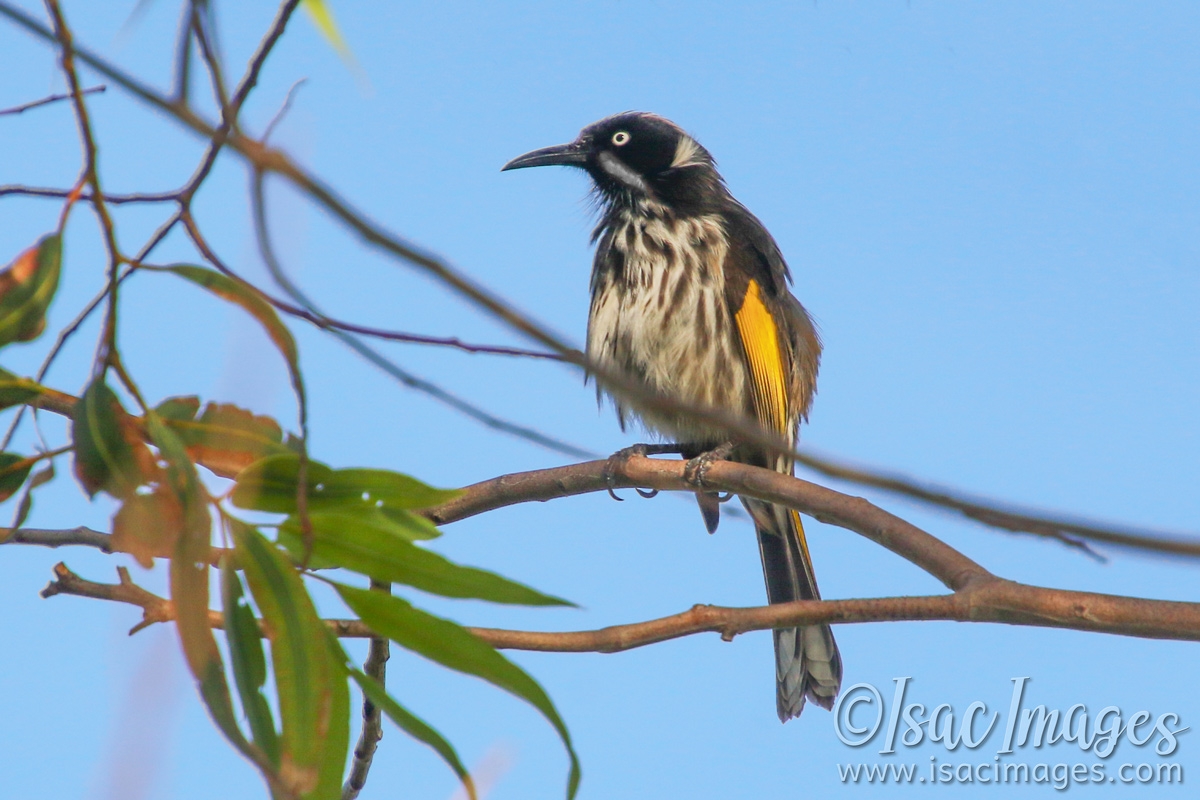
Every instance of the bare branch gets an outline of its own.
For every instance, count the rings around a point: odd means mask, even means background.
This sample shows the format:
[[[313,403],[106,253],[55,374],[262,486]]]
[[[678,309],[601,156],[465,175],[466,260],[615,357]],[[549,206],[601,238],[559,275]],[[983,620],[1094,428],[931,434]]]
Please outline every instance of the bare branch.
[[[546,500],[606,489],[604,470],[607,460],[502,476],[470,486],[459,499],[426,513],[435,523],[444,524],[503,506],[533,500]],[[1101,541],[1109,542],[1133,549],[1191,557],[1200,556],[1200,547],[1192,540],[1141,530],[1129,532],[1106,526],[1085,527],[1061,522],[1052,518],[1030,517],[1025,518],[1030,526],[1062,524],[1064,528]],[[33,401],[33,405],[69,417],[76,401],[76,397],[60,392],[49,390]],[[977,515],[967,515],[985,524],[1007,527],[992,522],[989,514],[995,513],[997,520],[1005,520],[1005,511],[980,505]],[[630,459],[634,463],[651,462],[655,464],[674,463],[650,459]],[[651,485],[634,481],[617,484],[624,487]],[[820,489],[824,488],[797,479],[799,483]],[[819,516],[801,505],[798,509]],[[722,467],[734,465],[718,462]],[[874,473],[864,473],[864,478],[869,477]]]
[[[785,505],[808,514],[821,521],[852,530],[889,549],[933,575],[952,590],[962,588],[971,578],[991,575],[984,568],[926,532],[860,498],[848,496],[810,482],[765,469],[732,462],[718,461],[707,471],[704,489],[727,491]],[[516,503],[545,500],[607,490],[609,461],[594,461],[569,466],[507,475],[468,487],[460,497],[425,513],[436,524],[445,524]],[[666,490],[696,491],[698,487],[685,481],[686,462],[633,456],[612,467],[617,487],[639,487]]]
[[[11,529],[0,529],[0,543],[37,545],[53,548],[82,545],[95,548],[106,553],[111,553],[111,538],[110,534],[94,530],[83,525],[74,528],[66,529],[19,528],[15,532]]]
[[[363,720],[360,736],[355,748],[350,770],[342,790],[342,800],[355,800],[363,789],[379,742],[383,735],[381,710],[364,693],[362,714]],[[371,637],[368,656],[363,669],[364,673],[377,681],[381,687],[386,687],[386,666],[390,656],[390,640],[378,637]],[[372,581],[372,588],[388,592],[392,589],[388,583]]]
[[[1200,604],[1137,598],[1038,587],[1005,580],[919,528],[860,499],[769,470],[728,462],[715,462],[707,473],[703,488],[747,495],[801,510],[821,520],[858,533],[919,566],[953,590],[951,595],[809,601],[750,608],[699,606],[671,617],[591,631],[557,633],[471,628],[473,632],[496,647],[571,652],[614,652],[702,632],[718,632],[725,640],[744,632],[809,624],[921,620],[948,620],[1062,628],[1149,638],[1200,640]],[[520,502],[539,501],[606,489],[605,462],[590,463],[506,476],[468,488],[462,497],[426,513],[434,522],[445,523]],[[143,608],[145,625],[171,618],[172,610],[138,587],[129,588],[126,575],[118,586],[87,582],[60,565],[46,595],[65,593],[130,603]],[[618,470],[617,485],[650,487],[662,490],[694,491],[699,487],[687,481],[685,462],[632,457]],[[355,620],[327,620],[337,636],[369,636],[371,632]],[[219,626],[219,613],[209,616]]]
[[[952,489],[923,485],[911,479],[874,468],[856,467],[803,449],[797,461],[812,470],[827,476],[905,496],[933,505],[959,512],[968,518],[989,526],[1018,533],[1027,533],[1057,539],[1073,545],[1072,536],[1127,548],[1200,558],[1200,538],[1130,527],[1123,529],[1110,524],[1090,523],[1047,514],[1017,509],[1000,501],[980,499]]]
[[[55,94],[41,99],[5,109],[0,109],[0,116],[9,115],[16,115],[35,108],[61,101],[72,99],[73,95],[69,94]],[[80,94],[84,95],[98,93],[103,93],[107,88],[104,84],[80,90]]]

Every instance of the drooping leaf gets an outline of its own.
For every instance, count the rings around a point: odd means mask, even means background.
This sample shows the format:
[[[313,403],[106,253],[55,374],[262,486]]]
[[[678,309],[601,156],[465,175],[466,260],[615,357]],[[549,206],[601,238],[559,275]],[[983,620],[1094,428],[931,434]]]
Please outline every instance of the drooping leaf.
[[[326,564],[345,568],[385,582],[405,584],[426,592],[447,597],[480,599],[498,603],[544,606],[551,605],[573,605],[567,601],[541,593],[529,587],[488,571],[456,564],[438,554],[416,546],[406,536],[398,534],[389,520],[372,507],[357,509],[349,508],[326,511],[314,511],[309,514],[313,535],[311,565]],[[305,553],[298,519],[292,515],[280,526],[280,540],[299,561]]]
[[[45,236],[34,246],[25,251],[0,274],[0,347],[15,341],[29,341],[39,336],[45,326],[45,314],[57,290],[61,268],[61,236],[56,233]]]
[[[28,378],[18,376],[0,367],[0,410],[27,403],[40,395],[45,391],[45,387]]]
[[[342,599],[373,631],[422,656],[451,669],[479,677],[530,703],[550,722],[560,736],[570,760],[567,797],[574,797],[581,777],[580,766],[565,725],[545,691],[534,679],[492,647],[454,622],[419,610],[403,599],[380,591],[366,590],[332,582]]]
[[[136,422],[125,411],[117,397],[100,377],[88,385],[72,413],[72,439],[74,443],[74,471],[79,481],[91,497],[101,489],[120,499],[129,496],[141,485],[151,479],[155,472],[154,459],[139,435]]]
[[[6,501],[18,491],[24,483],[30,472],[35,461],[27,457],[13,453],[1,452],[0,457],[0,502]]]
[[[244,714],[248,720],[253,740],[277,769],[280,763],[279,740],[270,706],[263,692],[267,677],[266,662],[257,620],[244,598],[241,580],[227,555],[221,559],[221,576],[222,598],[232,669]]]
[[[376,680],[357,669],[350,668],[349,674],[358,684],[366,697],[386,714],[399,728],[437,752],[463,783],[464,788],[471,800],[476,800],[477,794],[473,780],[461,761],[452,745],[435,729],[423,720],[413,714],[392,698]]]
[[[222,477],[232,478],[249,465],[269,455],[290,453],[279,424],[272,418],[255,414],[232,404],[209,403],[199,415],[199,401],[196,397],[169,398],[155,409],[185,444],[189,455],[194,461]]]
[[[252,287],[216,271],[199,266],[182,264],[165,267],[161,270],[175,274],[244,309],[258,321],[285,359],[297,393],[303,396],[303,383],[299,367],[298,352],[294,339],[272,306]]]
[[[207,499],[195,467],[182,442],[155,411],[151,410],[145,414],[145,427],[150,439],[157,448],[167,465],[164,486],[175,494],[182,512],[182,536],[177,540],[176,557],[201,562],[208,561],[211,541],[211,518],[208,510]]]
[[[370,506],[390,511],[426,508],[452,499],[462,493],[457,490],[435,489],[410,476],[384,470],[355,468],[334,470],[322,463],[309,460],[307,476],[308,504],[309,510]],[[231,498],[234,505],[246,509],[284,513],[294,513],[296,509],[295,499],[298,481],[299,459],[293,454],[266,457],[250,466],[237,476],[237,482]]]
[[[191,265],[176,265],[160,269],[179,276],[242,308],[258,321],[285,359],[298,405],[301,439],[297,442],[288,441],[289,449],[294,443],[301,458],[307,459],[303,438],[306,434],[307,399],[302,373],[300,369],[298,351],[293,337],[274,309],[261,293],[248,284],[207,268]],[[223,464],[222,469],[229,469],[232,464]]]
[[[269,635],[282,724],[280,771],[286,786],[297,794],[315,797],[337,797],[349,739],[348,685],[342,667],[332,658],[323,625],[301,580],[283,553],[247,525],[231,526],[238,558]]]
[[[111,546],[114,551],[129,553],[145,568],[153,567],[153,558],[170,556],[174,552],[177,537],[183,525],[183,510],[175,493],[161,486],[150,494],[133,494],[126,499],[113,517]]]
[[[215,723],[229,741],[244,755],[253,762],[273,789],[281,785],[283,778],[261,749],[246,739],[238,724],[220,652],[209,623],[209,578],[210,518],[206,501],[194,464],[190,461],[182,443],[154,410],[145,414],[146,431],[167,464],[163,489],[173,493],[180,509],[178,530],[174,532],[174,552],[169,571],[171,598],[175,605],[177,628],[188,667],[197,681],[201,697]]]

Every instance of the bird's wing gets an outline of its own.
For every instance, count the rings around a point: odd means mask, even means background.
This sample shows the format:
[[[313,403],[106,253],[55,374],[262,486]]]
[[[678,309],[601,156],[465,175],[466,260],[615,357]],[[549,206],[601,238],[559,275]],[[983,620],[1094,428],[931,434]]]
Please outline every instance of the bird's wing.
[[[786,361],[779,328],[775,316],[771,311],[758,280],[749,278],[740,305],[734,311],[734,319],[752,380],[755,416],[763,426],[786,437],[789,432],[791,416],[789,412],[788,387],[790,380],[790,366]]]
[[[760,421],[792,442],[796,437],[800,420],[806,418],[814,394],[821,349],[819,336],[809,314],[787,289],[792,277],[777,243],[758,219],[736,201],[724,214],[730,245],[725,267],[726,291],[731,313],[735,315],[745,352],[752,366],[756,393],[755,411]],[[781,372],[785,399],[783,416],[778,416],[779,403],[758,394],[769,387],[774,392],[775,380],[764,383],[763,378],[772,376]],[[764,332],[769,325],[749,325],[766,312],[775,336],[755,335],[749,331]],[[758,353],[763,364],[779,365],[760,376],[753,364]],[[744,329],[739,314],[746,310],[748,326]],[[751,298],[751,287],[757,284],[757,296]],[[772,346],[779,353],[777,358],[771,358]]]
[[[794,371],[791,320],[784,311],[782,298],[789,297],[786,287],[787,267],[771,235],[751,213],[739,204],[725,215],[726,229],[729,245],[723,270],[727,301],[740,340],[753,387],[754,415],[761,425],[791,441],[795,437],[798,411],[793,400]]]

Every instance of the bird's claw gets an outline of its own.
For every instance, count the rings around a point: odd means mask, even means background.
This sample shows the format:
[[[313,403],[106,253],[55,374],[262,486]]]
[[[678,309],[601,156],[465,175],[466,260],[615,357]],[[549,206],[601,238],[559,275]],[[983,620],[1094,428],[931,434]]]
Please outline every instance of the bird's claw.
[[[679,452],[679,445],[669,445],[636,444],[617,451],[608,458],[604,471],[604,476],[608,493],[615,501],[625,500],[616,494],[616,479],[627,461],[634,456],[646,457],[652,454]],[[644,490],[634,486],[636,492],[642,497],[648,499],[658,495],[658,490],[652,489]]]

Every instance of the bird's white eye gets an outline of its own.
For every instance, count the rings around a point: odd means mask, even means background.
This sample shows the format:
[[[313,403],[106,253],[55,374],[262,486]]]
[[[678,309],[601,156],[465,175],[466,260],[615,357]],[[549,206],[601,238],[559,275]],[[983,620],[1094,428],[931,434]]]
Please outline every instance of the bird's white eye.
[[[628,143],[630,136],[626,131],[617,131],[612,138],[612,143],[616,146],[622,146]]]

